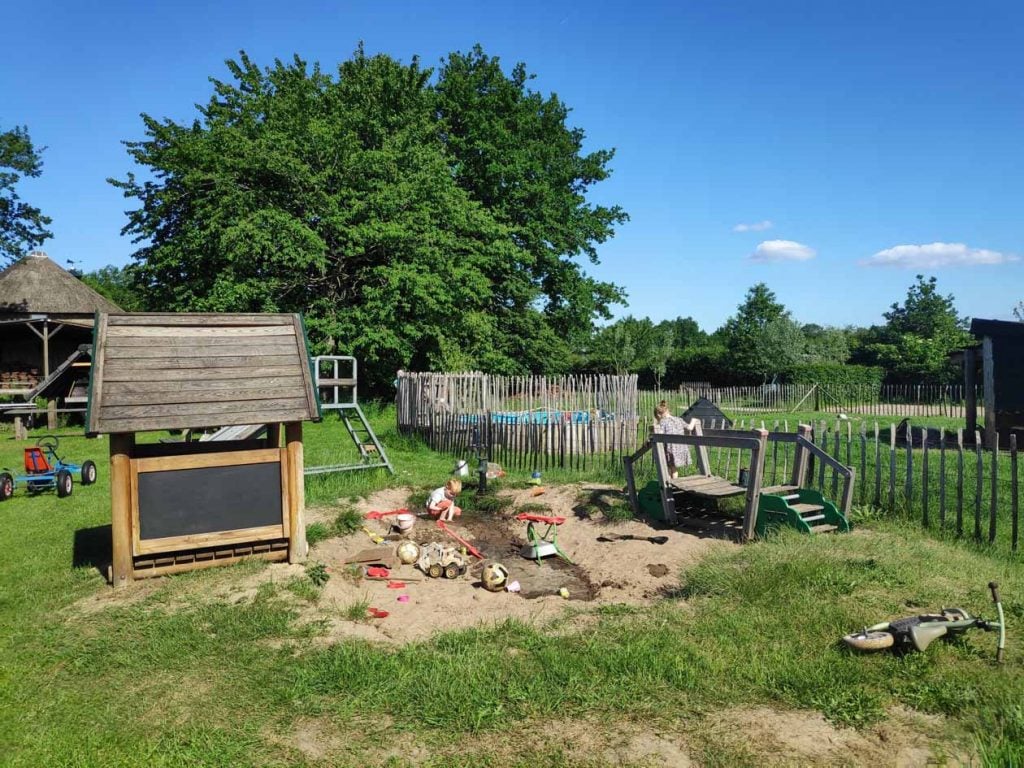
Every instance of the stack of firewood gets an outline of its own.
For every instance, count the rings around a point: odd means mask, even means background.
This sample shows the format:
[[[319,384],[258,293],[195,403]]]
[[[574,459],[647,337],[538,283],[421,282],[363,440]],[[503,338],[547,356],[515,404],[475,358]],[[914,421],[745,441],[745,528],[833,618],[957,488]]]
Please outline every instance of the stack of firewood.
[[[31,389],[39,383],[41,374],[39,368],[15,363],[0,365],[0,389]]]

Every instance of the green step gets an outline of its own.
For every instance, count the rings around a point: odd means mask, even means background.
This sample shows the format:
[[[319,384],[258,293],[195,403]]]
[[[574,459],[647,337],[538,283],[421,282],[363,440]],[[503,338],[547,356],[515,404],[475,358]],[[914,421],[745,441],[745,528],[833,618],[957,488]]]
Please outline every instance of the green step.
[[[755,526],[755,532],[762,537],[771,529],[784,526],[793,528],[804,533],[848,532],[851,528],[849,521],[838,510],[834,503],[827,499],[819,492],[812,489],[800,489],[796,492],[762,493],[759,499],[757,520]]]

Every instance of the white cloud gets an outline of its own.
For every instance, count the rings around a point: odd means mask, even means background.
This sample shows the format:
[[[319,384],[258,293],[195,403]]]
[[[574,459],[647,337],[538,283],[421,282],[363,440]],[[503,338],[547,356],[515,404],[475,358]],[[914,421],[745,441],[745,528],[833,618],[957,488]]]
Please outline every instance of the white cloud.
[[[914,245],[898,245],[878,252],[859,263],[866,266],[885,266],[905,268],[935,268],[951,266],[972,266],[1001,264],[1018,260],[1016,256],[986,249],[971,248],[962,243],[937,243]]]
[[[751,260],[759,262],[804,261],[814,258],[816,254],[815,249],[797,242],[785,240],[771,240],[761,242],[750,256]]]
[[[740,223],[733,227],[733,232],[758,232],[771,229],[774,225],[772,221],[768,220],[764,220],[759,222],[747,224],[748,223]]]

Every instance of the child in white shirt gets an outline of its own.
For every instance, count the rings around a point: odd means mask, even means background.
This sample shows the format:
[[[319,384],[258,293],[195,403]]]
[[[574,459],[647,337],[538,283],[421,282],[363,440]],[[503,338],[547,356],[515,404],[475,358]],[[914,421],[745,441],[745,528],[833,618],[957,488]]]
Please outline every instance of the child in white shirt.
[[[462,491],[462,482],[457,478],[451,478],[441,487],[434,490],[428,498],[426,506],[429,513],[440,520],[448,522],[461,515],[461,509],[454,504],[455,497]]]

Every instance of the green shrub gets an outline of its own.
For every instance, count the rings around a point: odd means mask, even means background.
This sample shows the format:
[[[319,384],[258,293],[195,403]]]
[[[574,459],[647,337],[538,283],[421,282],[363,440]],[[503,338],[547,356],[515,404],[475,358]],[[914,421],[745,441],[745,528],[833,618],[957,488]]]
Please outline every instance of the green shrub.
[[[307,543],[311,546],[330,537],[333,533],[325,524],[318,522],[307,525],[306,530],[306,535]]]
[[[834,363],[812,363],[798,366],[790,377],[793,383],[808,384],[819,384],[830,389],[848,390],[853,389],[880,389],[886,372],[881,367]]]
[[[347,508],[339,512],[334,522],[334,535],[341,536],[345,536],[360,530],[364,523],[364,518],[355,508]]]

